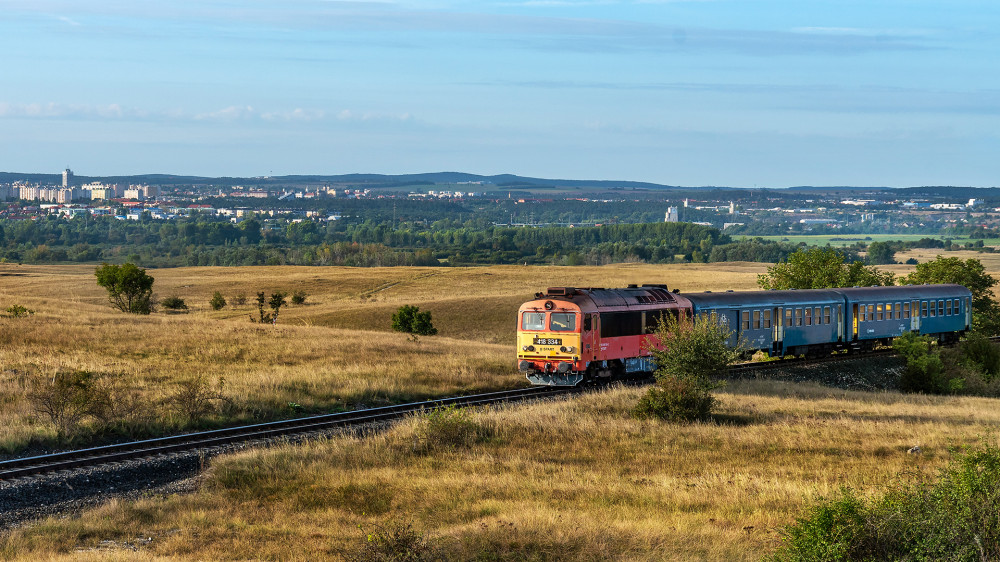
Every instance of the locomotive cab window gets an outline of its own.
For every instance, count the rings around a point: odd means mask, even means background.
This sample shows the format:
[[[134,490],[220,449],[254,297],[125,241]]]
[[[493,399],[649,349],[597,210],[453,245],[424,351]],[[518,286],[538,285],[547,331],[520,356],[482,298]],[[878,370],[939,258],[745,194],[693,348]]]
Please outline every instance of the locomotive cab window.
[[[553,331],[576,331],[576,315],[573,313],[551,313],[550,328]]]
[[[584,325],[583,327],[584,331],[591,331],[592,329],[592,316],[594,315],[588,314],[584,316]]]
[[[522,329],[525,330],[540,331],[545,329],[545,312],[524,312],[522,320]]]

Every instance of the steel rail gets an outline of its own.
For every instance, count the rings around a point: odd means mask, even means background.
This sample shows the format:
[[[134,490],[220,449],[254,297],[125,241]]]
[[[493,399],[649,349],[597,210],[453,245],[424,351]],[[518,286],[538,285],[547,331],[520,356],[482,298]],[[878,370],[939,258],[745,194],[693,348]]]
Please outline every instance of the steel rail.
[[[557,387],[532,387],[530,388],[440,399],[263,423],[178,435],[9,460],[0,462],[0,481],[70,469],[93,466],[165,454],[203,449],[240,442],[260,440],[396,419],[424,410],[455,405],[465,407],[520,401],[577,391],[573,388]]]

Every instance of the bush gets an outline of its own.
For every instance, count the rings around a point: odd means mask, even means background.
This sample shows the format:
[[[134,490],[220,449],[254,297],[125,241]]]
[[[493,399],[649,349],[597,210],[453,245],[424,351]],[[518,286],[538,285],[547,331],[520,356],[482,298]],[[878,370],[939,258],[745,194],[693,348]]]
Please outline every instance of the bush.
[[[1000,502],[1000,449],[986,445],[978,449],[962,452],[940,472],[936,482],[921,480],[911,482],[899,481],[881,497],[865,500],[849,490],[843,490],[838,497],[813,507],[801,518],[784,530],[784,545],[772,558],[777,561],[824,560],[1000,560],[1000,511],[996,507]]]
[[[215,291],[213,296],[209,303],[212,309],[216,311],[220,310],[226,306],[227,302],[223,296],[220,291]]]
[[[715,400],[710,393],[701,388],[690,379],[686,378],[667,377],[658,381],[657,385],[650,388],[641,398],[633,410],[634,415],[641,418],[658,418],[670,422],[681,422],[699,420],[707,420],[710,416]]]
[[[452,406],[439,407],[427,413],[421,420],[415,434],[416,439],[415,450],[425,452],[436,450],[461,448],[468,447],[489,437],[491,432],[471,418],[469,411]]]
[[[991,383],[1000,373],[1000,347],[978,332],[970,332],[965,340],[960,343],[959,348],[963,360],[971,367],[979,373],[985,383]]]
[[[351,562],[423,562],[442,561],[446,559],[440,547],[427,539],[424,534],[414,529],[412,524],[395,521],[382,525],[376,523],[370,531],[366,531],[363,525],[358,526],[364,535],[363,539],[354,552],[349,553],[344,557]]]
[[[291,300],[292,304],[299,305],[304,304],[306,299],[307,295],[304,291],[298,290],[293,293]]]
[[[938,394],[947,392],[949,386],[945,374],[945,366],[939,354],[932,347],[932,339],[927,336],[920,336],[910,331],[893,339],[893,349],[906,360],[906,366],[899,382],[900,389],[905,392],[918,392]]]
[[[178,296],[174,295],[166,298],[161,301],[160,304],[164,309],[175,311],[183,310],[187,310],[188,308],[184,300]]]
[[[233,303],[238,306],[244,306],[247,302],[247,298],[245,293],[241,292],[233,296]]]
[[[6,312],[9,317],[16,318],[20,318],[28,316],[34,314],[35,311],[18,304],[7,307]]]
[[[437,329],[433,326],[430,311],[420,312],[418,307],[408,305],[404,305],[398,309],[396,313],[392,316],[392,330],[418,335],[433,335],[437,333]]]
[[[714,400],[710,392],[720,385],[713,380],[726,374],[729,366],[740,358],[742,345],[732,349],[728,344],[732,332],[709,317],[700,316],[692,320],[680,320],[670,314],[661,317],[654,335],[659,344],[648,348],[657,366],[655,374],[657,382],[639,401],[633,411],[634,416],[646,418],[653,417],[675,422],[702,420],[709,419]]]

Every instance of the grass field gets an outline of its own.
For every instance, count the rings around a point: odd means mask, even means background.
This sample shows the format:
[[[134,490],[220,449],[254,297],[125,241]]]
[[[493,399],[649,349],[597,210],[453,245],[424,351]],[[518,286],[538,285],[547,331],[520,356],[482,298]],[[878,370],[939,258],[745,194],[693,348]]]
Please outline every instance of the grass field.
[[[0,538],[0,553],[9,558],[103,560],[112,555],[143,558],[333,560],[355,551],[375,524],[410,523],[450,560],[758,560],[780,544],[779,527],[791,521],[804,506],[845,486],[872,493],[902,473],[930,475],[950,457],[949,446],[976,443],[980,437],[995,434],[1000,422],[996,400],[853,393],[804,384],[754,382],[733,384],[718,394],[721,404],[715,422],[680,426],[634,419],[627,414],[641,390],[612,390],[563,402],[538,404],[474,414],[470,420],[479,438],[460,444],[438,441],[416,420],[367,439],[339,438],[308,445],[247,452],[216,460],[195,494],[110,503],[71,519],[51,519]],[[127,549],[141,538],[150,538],[136,555]],[[921,455],[906,454],[914,444],[922,447]]]
[[[926,238],[942,240],[948,239],[959,244],[964,244],[970,241],[976,241],[980,239],[972,240],[965,236],[956,236],[905,234],[832,234],[830,235],[789,235],[761,236],[759,237],[768,240],[789,242],[793,244],[804,243],[808,245],[824,246],[828,245],[835,246],[849,246],[859,242],[869,243],[873,241],[883,242],[888,241],[914,241]],[[983,240],[985,246],[1000,246],[1000,239],[987,239]],[[745,238],[757,238],[755,237],[741,237]]]
[[[248,452],[215,460],[197,493],[106,504],[69,519],[50,519],[0,536],[0,556],[12,559],[338,559],[357,548],[364,536],[357,525],[410,523],[450,559],[511,560],[757,560],[778,546],[778,527],[793,520],[804,505],[845,485],[872,493],[902,471],[929,473],[949,459],[948,447],[995,435],[1000,423],[997,400],[847,392],[806,384],[741,382],[718,391],[721,407],[713,422],[682,426],[633,419],[628,413],[640,391],[616,389],[565,402],[508,408],[472,415],[476,439],[451,445],[417,419],[369,439],[339,438],[309,445]],[[151,432],[184,426],[170,400],[186,382],[203,375],[231,401],[233,419],[290,415],[290,403],[312,412],[526,384],[513,365],[514,312],[520,303],[549,286],[622,286],[628,283],[666,283],[683,291],[753,289],[766,264],[727,263],[659,266],[426,268],[188,268],[151,270],[158,295],[184,297],[191,312],[134,317],[113,311],[94,279],[92,266],[0,266],[0,310],[17,303],[37,311],[27,318],[0,317],[0,404],[0,440],[7,449],[57,442],[56,429],[25,397],[32,384],[62,370],[89,369],[129,390],[122,403],[147,416]],[[250,323],[250,305],[213,312],[207,302],[217,289],[227,297],[279,290],[307,292],[306,304],[283,309],[277,327]],[[403,303],[430,310],[441,335],[411,341],[389,330],[391,313]],[[990,273],[1000,275],[1000,256],[955,251],[948,256],[982,258]],[[913,444],[923,447],[919,457],[905,453]],[[136,537],[152,537],[135,553]],[[936,254],[914,252],[922,262]],[[888,267],[903,275],[911,266]]]

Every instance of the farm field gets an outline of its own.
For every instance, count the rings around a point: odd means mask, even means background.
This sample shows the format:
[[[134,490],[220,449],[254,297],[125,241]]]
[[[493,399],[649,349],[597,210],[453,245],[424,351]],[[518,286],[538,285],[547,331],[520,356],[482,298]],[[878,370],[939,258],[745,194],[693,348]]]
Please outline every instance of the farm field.
[[[449,560],[759,560],[778,547],[780,526],[793,521],[803,507],[845,485],[872,494],[901,473],[931,475],[950,458],[949,448],[996,435],[1000,422],[997,400],[841,391],[816,385],[758,381],[731,383],[716,393],[721,405],[712,422],[684,426],[632,419],[628,412],[642,391],[616,388],[570,400],[473,413],[461,424],[473,438],[454,441],[417,418],[371,438],[334,438],[304,446],[251,451],[215,459],[194,493],[108,503],[71,518],[53,518],[0,535],[0,555],[12,559],[338,559],[350,556],[374,528],[410,524]],[[726,263],[655,266],[632,264],[599,267],[359,268],[264,267],[150,269],[159,297],[177,295],[187,301],[190,312],[136,317],[113,311],[94,279],[94,266],[0,266],[0,311],[16,303],[37,311],[27,318],[0,317],[0,404],[0,441],[6,449],[57,442],[56,428],[25,399],[33,381],[70,368],[93,371],[136,390],[129,399],[163,415],[160,429],[178,426],[168,399],[188,380],[201,376],[229,398],[244,418],[290,415],[289,404],[311,412],[526,385],[513,366],[513,315],[520,303],[549,286],[620,286],[630,283],[666,283],[683,291],[751,289],[768,264]],[[277,326],[250,323],[251,305],[212,311],[207,303],[214,291],[253,298],[258,290],[306,291],[306,304],[283,308]],[[430,310],[440,335],[411,340],[389,330],[391,314],[403,303]],[[950,251],[949,256],[981,258],[990,274],[1000,275],[1000,255]],[[912,266],[887,266],[901,276]],[[916,444],[924,450],[919,456],[905,453]],[[916,252],[922,262],[936,254]]]
[[[956,243],[964,244],[970,241],[977,241],[981,239],[973,240],[965,236],[924,235],[913,234],[826,234],[822,235],[786,235],[758,236],[767,240],[790,242],[794,244],[804,243],[808,245],[824,246],[828,245],[835,246],[850,246],[860,241],[868,243],[875,241],[881,242],[888,241],[915,241],[925,238],[929,238],[942,240],[949,239]],[[1000,246],[1000,239],[983,239],[984,245],[989,246]],[[741,238],[756,238],[756,236],[744,236]]]

